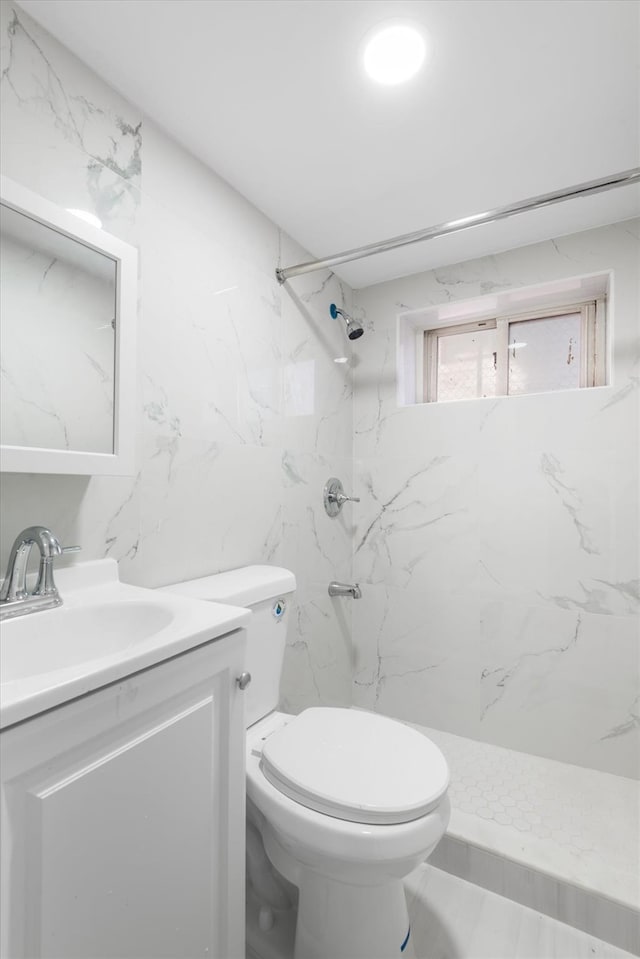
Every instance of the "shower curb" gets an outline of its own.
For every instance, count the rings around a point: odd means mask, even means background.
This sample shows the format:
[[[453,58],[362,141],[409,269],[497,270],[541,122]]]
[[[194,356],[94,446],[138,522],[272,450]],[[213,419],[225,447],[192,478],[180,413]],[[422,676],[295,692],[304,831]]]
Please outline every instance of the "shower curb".
[[[429,858],[429,864],[435,867],[587,933],[635,955],[640,955],[640,911],[607,897],[602,893],[590,890],[494,852],[466,840],[446,834]]]

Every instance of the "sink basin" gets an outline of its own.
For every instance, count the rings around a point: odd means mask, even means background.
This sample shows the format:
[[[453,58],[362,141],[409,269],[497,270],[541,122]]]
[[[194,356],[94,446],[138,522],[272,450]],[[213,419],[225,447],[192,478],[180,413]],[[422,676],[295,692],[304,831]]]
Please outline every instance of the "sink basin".
[[[251,615],[246,609],[191,599],[168,592],[127,585],[119,582],[117,562],[110,559],[84,563],[57,572],[56,581],[63,600],[63,606],[5,620],[0,626],[0,727],[5,728],[82,695],[234,631],[247,626]]]
[[[174,619],[171,610],[159,605],[134,600],[126,602],[100,603],[87,607],[62,607],[45,612],[29,614],[3,626],[0,647],[0,678],[6,683],[80,665],[89,661],[122,653],[167,627]]]

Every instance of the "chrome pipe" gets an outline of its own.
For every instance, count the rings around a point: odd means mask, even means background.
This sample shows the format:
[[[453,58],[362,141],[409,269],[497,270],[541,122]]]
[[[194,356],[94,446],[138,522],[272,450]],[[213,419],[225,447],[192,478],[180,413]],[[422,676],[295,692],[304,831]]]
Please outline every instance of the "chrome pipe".
[[[324,269],[330,269],[341,264],[392,250],[416,243],[463,231],[472,227],[499,221],[514,215],[546,207],[570,199],[599,193],[640,182],[640,166],[618,174],[593,180],[568,188],[544,194],[492,210],[445,222],[423,230],[397,236],[390,239],[370,244],[330,256],[283,268],[276,269],[276,277],[280,285],[294,277]]]

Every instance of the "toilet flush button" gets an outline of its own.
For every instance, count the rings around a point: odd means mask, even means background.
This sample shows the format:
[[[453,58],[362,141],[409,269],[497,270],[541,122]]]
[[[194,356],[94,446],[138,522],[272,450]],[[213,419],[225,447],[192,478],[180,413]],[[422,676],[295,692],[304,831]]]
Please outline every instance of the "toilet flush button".
[[[285,613],[286,609],[286,603],[284,599],[278,599],[274,604],[272,608],[272,613],[274,617],[277,621],[281,620]]]

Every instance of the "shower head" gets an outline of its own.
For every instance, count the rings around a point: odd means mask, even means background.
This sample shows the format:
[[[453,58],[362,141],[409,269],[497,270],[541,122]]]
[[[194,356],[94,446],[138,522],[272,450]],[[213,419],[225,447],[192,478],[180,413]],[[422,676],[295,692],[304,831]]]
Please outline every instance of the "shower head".
[[[348,339],[353,340],[357,339],[364,334],[363,327],[358,323],[344,311],[332,303],[330,306],[330,314],[333,319],[336,319],[338,315],[342,316],[346,324]]]

